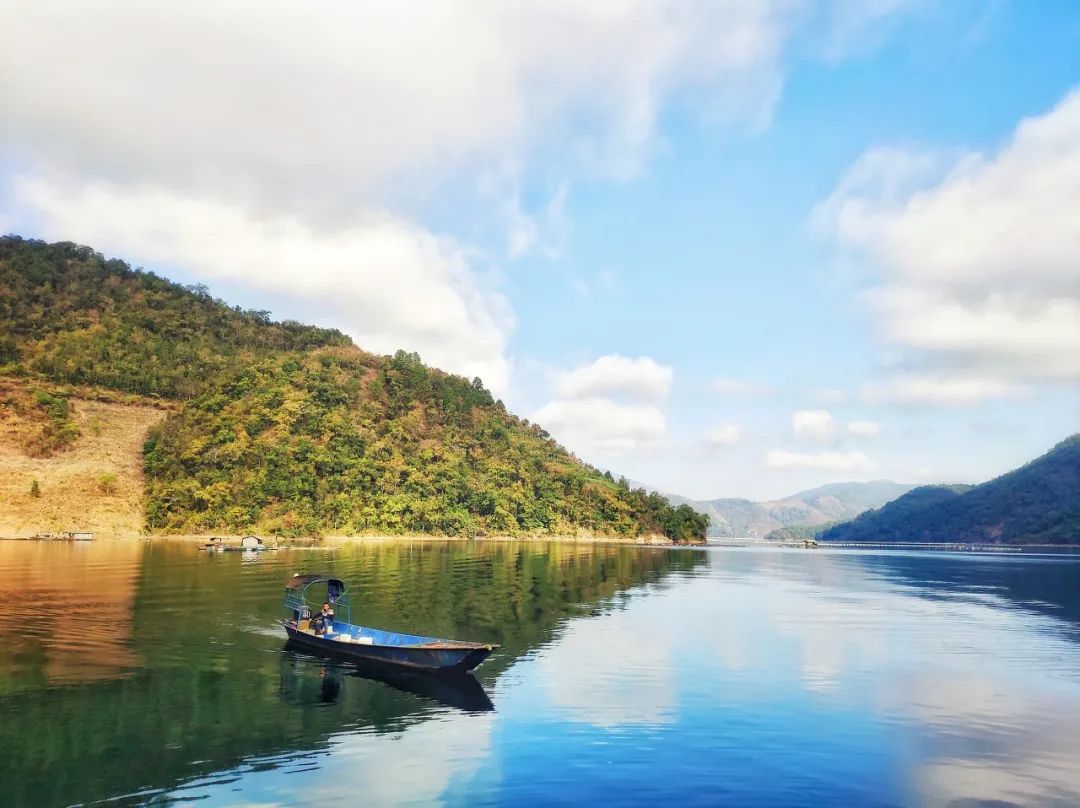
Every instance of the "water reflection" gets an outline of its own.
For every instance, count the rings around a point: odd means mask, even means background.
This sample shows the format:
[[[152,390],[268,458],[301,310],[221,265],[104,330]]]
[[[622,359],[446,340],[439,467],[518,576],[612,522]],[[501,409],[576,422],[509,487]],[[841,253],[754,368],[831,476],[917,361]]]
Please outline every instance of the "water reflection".
[[[0,695],[35,688],[100,680],[124,675],[137,665],[137,657],[130,646],[134,605],[143,549],[139,542],[107,542],[89,543],[0,541],[0,639],[4,644],[4,653],[0,655]]]
[[[703,562],[701,557],[624,548],[418,543],[355,546],[339,553],[285,552],[249,564],[237,554],[202,554],[186,543],[98,541],[88,546],[0,542],[0,641],[13,652],[0,658],[0,776],[5,802],[22,806],[63,805],[107,799],[136,804],[168,791],[187,794],[215,787],[221,771],[227,781],[264,769],[287,773],[331,766],[348,738],[388,735],[391,745],[437,745],[480,753],[490,729],[491,704],[480,683],[426,684],[401,677],[332,674],[313,689],[301,671],[298,681],[283,672],[283,636],[276,624],[282,583],[296,570],[329,569],[354,583],[354,607],[375,625],[433,634],[491,639],[504,647],[482,670],[489,683],[522,656],[549,641],[561,620],[625,591]],[[453,742],[441,738],[450,711],[466,721]],[[388,752],[385,766],[399,754]]]
[[[0,776],[5,800],[18,805],[59,805],[96,800],[339,805],[353,802],[473,804],[705,802],[738,805],[1080,805],[1080,559],[760,550],[676,550],[511,544],[389,544],[353,546],[337,554],[281,553],[249,564],[237,554],[200,554],[186,546],[152,542],[82,557],[58,546],[47,556],[0,555],[0,577],[41,598],[98,604],[48,631],[23,632],[19,609],[4,605],[3,640],[21,650],[3,663],[0,691]],[[276,624],[281,584],[293,571],[333,571],[353,584],[354,608],[367,622],[392,629],[487,640],[504,645],[467,684],[346,667],[287,648]],[[65,629],[83,631],[87,640],[72,648]],[[116,591],[101,584],[115,574]]]
[[[494,706],[483,688],[472,674],[463,674],[439,676],[413,672],[390,666],[358,661],[343,663],[312,655],[305,649],[291,642],[286,644],[282,654],[281,696],[290,704],[334,704],[341,694],[343,677],[355,677],[377,682],[445,706],[468,712],[488,712],[494,710]]]
[[[673,722],[678,691],[671,658],[674,635],[661,614],[653,610],[624,609],[571,622],[565,626],[557,641],[538,655],[538,674],[545,683],[548,706],[572,722],[583,722],[606,728],[639,725],[655,725]],[[596,675],[582,676],[580,671],[591,671]]]
[[[782,669],[786,657],[800,678],[802,690],[839,708],[865,710],[874,724],[901,738],[910,767],[902,784],[909,803],[924,805],[999,804],[1080,805],[1080,655],[1075,617],[1080,596],[1080,559],[910,554],[818,554],[803,562],[784,554],[727,554],[710,558],[721,579],[736,587],[739,617],[727,625],[726,639],[739,650],[733,667],[724,654],[716,660],[735,674],[732,680],[748,682],[765,671]],[[762,636],[774,637],[772,650],[762,648]],[[716,596],[712,588],[700,598]],[[748,666],[746,655],[758,655]]]
[[[971,554],[951,553],[931,555],[916,553],[882,553],[862,559],[867,570],[917,591],[921,596],[936,599],[966,598],[973,601],[1000,605],[1009,609],[1018,607],[1061,619],[1066,624],[1080,627],[1080,599],[1077,592],[1076,572],[1080,563],[1080,553],[1053,554],[1025,552],[1017,555],[981,555],[974,558]]]

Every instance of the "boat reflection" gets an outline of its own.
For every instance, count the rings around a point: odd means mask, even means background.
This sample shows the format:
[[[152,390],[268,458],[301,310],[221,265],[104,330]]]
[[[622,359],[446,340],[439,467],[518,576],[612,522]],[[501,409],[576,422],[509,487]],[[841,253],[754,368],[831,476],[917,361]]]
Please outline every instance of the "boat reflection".
[[[384,684],[396,690],[410,694],[465,712],[489,712],[494,710],[494,705],[475,677],[470,674],[436,676],[368,662],[342,662],[336,659],[319,656],[293,642],[286,642],[282,654],[281,695],[286,702],[295,706],[335,704],[342,692],[343,677],[355,677]]]

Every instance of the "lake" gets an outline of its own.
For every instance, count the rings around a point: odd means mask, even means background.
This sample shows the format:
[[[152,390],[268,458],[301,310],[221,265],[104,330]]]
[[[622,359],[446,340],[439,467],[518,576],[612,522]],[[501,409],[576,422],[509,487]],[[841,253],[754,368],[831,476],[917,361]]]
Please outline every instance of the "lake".
[[[237,805],[530,804],[929,805],[1080,805],[1080,555],[919,553],[757,548],[647,548],[569,544],[401,542],[348,545],[338,551],[208,555],[183,542],[102,541],[84,544],[0,542],[0,804],[24,806],[82,803]],[[502,644],[469,685],[445,685],[426,677],[377,677],[287,649],[277,619],[284,581],[297,571],[331,571],[352,585],[354,621],[390,629]]]

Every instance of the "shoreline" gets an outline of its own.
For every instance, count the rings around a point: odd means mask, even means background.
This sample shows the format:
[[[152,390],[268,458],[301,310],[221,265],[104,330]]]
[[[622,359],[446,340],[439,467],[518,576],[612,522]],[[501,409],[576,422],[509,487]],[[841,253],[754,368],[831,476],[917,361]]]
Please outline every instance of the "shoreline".
[[[705,547],[707,542],[679,543],[662,536],[631,537],[593,536],[488,536],[468,537],[425,534],[369,534],[287,538],[260,535],[255,533],[231,534],[98,534],[93,541],[176,541],[202,545],[217,539],[227,546],[239,546],[244,536],[257,535],[268,548],[294,549],[343,547],[352,544],[374,544],[390,542],[442,542],[451,543],[475,541],[521,542],[564,544],[617,545],[645,547]],[[22,541],[78,543],[68,539],[36,539],[26,536],[0,534],[0,541]]]
[[[567,544],[597,544],[658,547],[706,546],[706,542],[680,544],[664,536],[627,537],[591,535],[568,536],[558,535],[528,536],[448,536],[428,534],[358,534],[354,535],[330,535],[322,537],[303,537],[293,538],[260,536],[267,545],[277,544],[291,548],[316,547],[340,547],[352,544],[373,544],[396,541],[453,543],[474,541],[529,542]],[[208,542],[213,538],[220,538],[225,544],[239,543],[245,535],[259,535],[255,534],[198,534],[186,535],[150,534],[141,537],[146,540],[163,539],[176,539],[195,542]]]
[[[102,533],[97,531],[93,541],[176,541],[197,544],[207,544],[216,539],[228,546],[238,546],[245,536],[255,535],[262,539],[267,548],[292,549],[320,548],[327,549],[343,547],[352,544],[372,544],[398,542],[440,542],[451,543],[475,541],[492,542],[518,542],[672,548],[685,547],[751,548],[758,547],[772,547],[781,548],[801,546],[750,538],[744,539],[715,538],[691,542],[676,542],[664,536],[625,537],[596,535],[470,536],[448,536],[428,534],[378,534],[332,535],[320,537],[279,537],[260,535],[256,533],[216,534]],[[932,552],[953,551],[961,544],[973,552],[1039,550],[1074,550],[1080,552],[1080,544],[1056,544],[1036,543],[1014,544],[973,544],[958,542],[929,543],[914,547],[900,543],[894,546],[884,543],[874,543],[863,545],[833,544],[821,541],[814,549],[872,549],[923,550]],[[0,536],[0,541],[44,542],[84,544],[91,542],[57,538],[40,539],[4,531]]]

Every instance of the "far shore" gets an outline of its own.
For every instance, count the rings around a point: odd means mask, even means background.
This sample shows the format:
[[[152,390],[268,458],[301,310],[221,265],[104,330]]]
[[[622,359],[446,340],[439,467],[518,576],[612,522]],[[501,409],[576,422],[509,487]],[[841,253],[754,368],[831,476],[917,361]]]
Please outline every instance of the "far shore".
[[[451,542],[482,541],[559,543],[576,544],[674,547],[679,546],[705,546],[705,542],[677,543],[667,537],[658,535],[634,537],[591,535],[564,536],[554,535],[512,536],[480,536],[470,537],[423,534],[377,534],[337,535],[321,537],[277,537],[253,533],[233,534],[167,534],[95,533],[95,540],[155,541],[161,540],[180,541],[203,544],[218,540],[227,545],[239,545],[245,535],[256,535],[269,547],[293,548],[298,549],[310,547],[338,547],[357,543],[370,544],[390,542]],[[27,536],[0,534],[0,540],[34,540]]]
[[[571,536],[549,535],[519,536],[444,536],[429,534],[360,534],[356,535],[332,535],[319,538],[308,537],[294,538],[260,536],[266,544],[294,547],[317,546],[341,546],[356,543],[376,543],[400,541],[451,542],[482,541],[521,542],[541,542],[583,544],[616,544],[638,546],[681,546],[665,536],[624,537],[618,536],[584,535]],[[145,538],[178,539],[206,542],[213,538],[220,538],[226,543],[239,543],[244,535],[255,535],[259,534],[223,535],[203,535],[177,536],[156,534]],[[703,541],[697,546],[704,546]]]
[[[218,539],[225,545],[239,546],[244,536],[257,535],[269,548],[292,549],[317,548],[329,549],[355,544],[371,544],[401,542],[455,543],[473,541],[496,542],[521,542],[590,545],[615,545],[645,547],[717,547],[740,548],[750,547],[803,548],[803,542],[781,542],[752,537],[712,537],[703,541],[678,543],[662,535],[635,537],[594,535],[450,536],[427,534],[377,534],[333,535],[321,537],[281,537],[252,533],[228,534],[157,534],[95,531],[95,541],[178,541],[204,545]],[[1080,550],[1080,545],[1035,543],[1015,544],[982,544],[966,542],[921,543],[917,548],[899,542],[895,549],[939,551],[955,550],[957,545],[964,545],[974,551],[1001,550]],[[871,543],[864,546],[819,542],[814,549],[890,549],[891,545],[884,543]],[[0,541],[42,541],[9,529],[0,531]],[[52,541],[70,541],[62,538]]]

